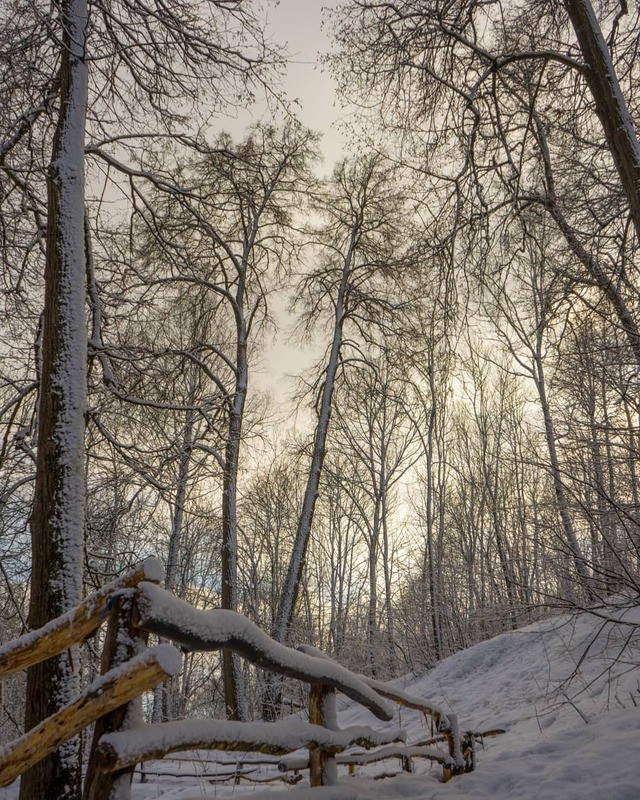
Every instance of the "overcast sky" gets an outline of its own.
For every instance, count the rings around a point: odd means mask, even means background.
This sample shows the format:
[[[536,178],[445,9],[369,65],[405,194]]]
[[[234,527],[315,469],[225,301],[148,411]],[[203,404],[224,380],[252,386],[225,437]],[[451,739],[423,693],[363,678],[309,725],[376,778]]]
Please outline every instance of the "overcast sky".
[[[338,108],[334,106],[335,96],[335,87],[325,68],[319,62],[318,53],[330,50],[330,40],[321,27],[324,8],[336,6],[340,0],[280,0],[279,4],[274,3],[269,12],[270,26],[276,41],[286,44],[290,59],[285,87],[288,97],[300,101],[298,116],[308,127],[323,134],[323,151],[325,155],[325,169],[329,170],[335,161],[341,157],[343,140],[338,131],[331,127],[336,118]]]
[[[323,9],[336,6],[342,0],[265,0],[263,7],[267,17],[267,35],[271,41],[284,48],[289,56],[289,64],[281,88],[293,106],[294,113],[307,127],[322,134],[322,151],[325,157],[324,171],[330,171],[334,163],[342,157],[344,139],[332,125],[336,120],[337,112],[334,84],[325,67],[320,63],[319,54],[330,50],[330,39],[322,29]],[[263,102],[258,101],[252,109],[235,109],[232,117],[220,119],[220,128],[229,130],[234,136],[241,137],[249,124],[258,121],[269,122],[270,116]]]
[[[337,160],[343,156],[343,137],[331,127],[336,117],[334,85],[326,70],[319,62],[319,53],[329,50],[329,40],[321,28],[323,8],[337,5],[340,0],[282,0],[278,3],[270,0],[266,3],[269,21],[269,33],[276,42],[286,46],[290,59],[284,86],[287,97],[300,103],[295,113],[305,125],[322,134],[322,150],[325,159],[321,171],[329,172]],[[293,388],[293,382],[287,377],[299,373],[323,348],[301,348],[298,342],[288,341],[286,328],[291,324],[285,309],[285,303],[279,304],[272,299],[271,305],[283,330],[264,354],[263,367],[259,373],[254,373],[255,384],[261,388],[270,390],[278,406],[282,409]]]

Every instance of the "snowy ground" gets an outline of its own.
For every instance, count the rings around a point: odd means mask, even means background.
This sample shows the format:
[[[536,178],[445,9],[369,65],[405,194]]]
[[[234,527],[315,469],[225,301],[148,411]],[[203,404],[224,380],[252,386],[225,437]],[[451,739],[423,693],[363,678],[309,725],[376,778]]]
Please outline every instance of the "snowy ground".
[[[182,772],[182,778],[157,777],[142,785],[137,775],[132,794],[133,800],[193,800],[212,797],[226,797],[276,800],[279,791],[289,800],[374,800],[390,798],[460,800],[464,798],[500,800],[557,800],[640,800],[640,630],[624,625],[602,625],[594,616],[584,615],[557,617],[487,641],[447,659],[422,678],[401,682],[408,691],[457,712],[462,730],[507,729],[503,736],[485,740],[485,750],[479,750],[477,771],[441,784],[441,767],[416,760],[416,774],[373,780],[375,775],[399,771],[397,759],[360,769],[354,778],[340,772],[339,788],[310,790],[304,780],[294,787],[249,785],[211,784],[203,773],[214,773],[215,769],[197,761],[149,763],[148,769]],[[428,734],[418,714],[404,709],[391,723],[380,723],[359,706],[345,702],[339,716],[340,726],[370,724],[378,728],[401,725],[414,741]],[[622,620],[640,624],[640,607],[622,615]],[[276,774],[272,768],[259,767],[252,777],[263,778]],[[0,800],[8,800],[16,793],[13,786],[0,792]],[[233,754],[221,754],[225,761],[233,761]],[[233,768],[217,767],[219,774]]]

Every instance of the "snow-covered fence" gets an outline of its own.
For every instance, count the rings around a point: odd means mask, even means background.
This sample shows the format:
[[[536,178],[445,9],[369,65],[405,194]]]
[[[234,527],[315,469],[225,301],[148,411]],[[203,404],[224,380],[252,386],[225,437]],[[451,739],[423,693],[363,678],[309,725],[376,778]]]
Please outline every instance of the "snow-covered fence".
[[[103,737],[97,754],[103,770],[112,771],[129,767],[135,762],[155,758],[185,749],[199,748],[253,751],[274,754],[286,754],[301,748],[309,748],[311,786],[330,785],[336,781],[335,754],[356,744],[368,748],[405,740],[405,733],[399,729],[379,733],[368,727],[338,730],[335,711],[335,691],[338,690],[367,708],[380,719],[388,721],[393,717],[394,707],[361,677],[354,674],[336,662],[284,646],[273,640],[247,618],[232,611],[218,609],[207,611],[195,608],[152,583],[144,582],[137,587],[135,624],[146,631],[171,640],[190,650],[207,651],[229,649],[243,656],[260,667],[310,684],[309,722],[298,725],[273,723],[237,723],[218,721],[167,723],[159,731],[156,725]]]
[[[96,631],[107,615],[107,606],[112,597],[122,590],[136,585],[142,581],[161,581],[163,576],[163,570],[158,560],[154,558],[148,558],[116,580],[103,587],[89,596],[75,609],[53,620],[38,630],[28,632],[0,648],[0,680],[3,680],[16,672],[48,659],[84,641]]]
[[[29,768],[89,725],[111,713],[178,672],[181,662],[179,652],[167,644],[150,650],[143,649],[133,658],[116,668],[106,667],[99,678],[94,681],[75,699],[17,739],[0,749],[0,786],[8,785]],[[0,648],[0,679],[4,679],[17,671],[41,662],[81,643],[94,633],[108,616],[114,598],[131,591],[140,581],[160,581],[163,576],[162,567],[156,559],[149,558],[111,583],[86,598],[79,606],[37,630],[29,632]]]
[[[93,743],[85,779],[84,800],[127,800],[136,764],[184,750],[201,749],[253,752],[284,756],[306,747],[310,754],[298,768],[309,768],[311,787],[335,784],[338,763],[354,766],[397,755],[407,767],[413,757],[428,758],[443,764],[445,779],[474,767],[474,734],[459,735],[456,717],[431,704],[365,676],[356,675],[314,648],[304,646],[295,650],[276,642],[241,614],[221,609],[206,611],[193,607],[156,585],[162,580],[162,570],[157,560],[151,558],[86,599],[78,608],[0,648],[0,679],[79,644],[95,632],[105,618],[110,617],[102,658],[102,674],[75,700],[0,751],[0,786],[5,786],[53,750],[91,724],[95,722]],[[189,720],[144,726],[139,708],[142,694],[179,673],[182,660],[177,650],[166,644],[147,650],[147,636],[151,632],[193,651],[231,650],[270,671],[310,684],[309,722],[249,723],[214,720]],[[430,741],[406,746],[406,733],[400,729],[378,731],[365,726],[338,729],[335,694],[338,690],[368,709],[381,720],[392,720],[396,703],[431,716],[436,734]],[[376,753],[356,755],[345,752],[354,746],[370,749],[384,747]],[[439,754],[425,745],[446,741],[449,752]]]
[[[336,765],[348,766],[350,775],[354,773],[356,767],[369,765],[378,762],[393,759],[399,759],[403,770],[409,772],[413,771],[412,763],[413,759],[424,759],[440,764],[443,768],[443,779],[446,783],[454,774],[472,771],[475,767],[475,747],[476,741],[505,733],[505,730],[497,729],[484,732],[467,732],[462,736],[461,747],[463,762],[461,769],[457,769],[452,757],[449,753],[435,750],[433,746],[442,743],[448,743],[448,737],[444,735],[433,736],[426,740],[404,744],[390,744],[369,752],[342,752],[335,757]],[[279,760],[277,767],[282,774],[292,772],[296,775],[301,771],[311,768],[309,757],[293,756]]]
[[[180,644],[185,649],[198,651],[233,650],[258,666],[280,674],[312,684],[318,683],[338,690],[367,708],[381,720],[392,720],[394,713],[394,706],[381,697],[379,692],[369,686],[364,678],[356,675],[336,662],[290,648],[275,641],[244,616],[235,612],[221,609],[200,610],[177,598],[171,593],[149,582],[141,582],[137,589],[137,626]]]
[[[402,759],[404,767],[410,763],[410,757],[421,757],[440,763],[443,767],[443,777],[445,781],[465,771],[471,771],[474,767],[474,758],[475,734],[470,732],[460,735],[457,716],[451,713],[447,714],[442,708],[375,679],[365,676],[358,677],[380,695],[404,707],[419,711],[427,718],[432,718],[433,728],[440,734],[427,742],[431,745],[441,742],[446,742],[449,752],[444,755],[432,749],[428,750],[423,746],[410,753],[396,747],[396,754]],[[366,758],[353,755],[349,761],[349,755],[345,754],[338,762],[355,766],[359,764],[370,763],[380,759],[374,754],[369,754]],[[309,645],[300,645],[298,649],[302,652],[335,664],[336,662],[323,652]]]
[[[122,706],[163,681],[179,673],[181,660],[178,650],[168,645],[161,645],[148,650],[119,668],[111,670],[94,681],[72,702],[5,747],[0,756],[0,786],[8,785],[29,768],[98,719]]]

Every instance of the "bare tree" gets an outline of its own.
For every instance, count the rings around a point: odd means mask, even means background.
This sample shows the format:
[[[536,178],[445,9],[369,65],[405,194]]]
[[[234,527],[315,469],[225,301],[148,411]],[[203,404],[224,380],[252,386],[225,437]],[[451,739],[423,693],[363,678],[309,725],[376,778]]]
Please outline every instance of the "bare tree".
[[[556,4],[480,3],[473,0],[445,3],[404,0],[383,4],[359,0],[335,12],[336,34],[343,50],[333,61],[348,98],[374,113],[402,160],[414,167],[429,194],[433,217],[450,214],[450,226],[442,242],[490,250],[493,238],[509,228],[522,235],[522,211],[537,203],[550,213],[576,262],[570,274],[587,285],[597,284],[615,308],[621,328],[638,342],[636,257],[639,147],[632,117],[637,104],[637,48],[640,19],[637,8],[624,4],[599,4],[597,16],[588,0]],[[619,175],[617,183],[610,180],[612,169]],[[603,132],[608,146],[602,148]]]
[[[138,291],[182,291],[194,294],[216,319],[217,329],[200,332],[189,348],[192,366],[206,375],[225,420],[217,422],[218,442],[193,444],[189,450],[207,452],[222,471],[221,607],[237,610],[237,588],[238,488],[241,446],[247,431],[246,409],[252,353],[260,352],[261,334],[269,322],[268,298],[288,272],[297,247],[296,216],[301,210],[311,183],[310,165],[315,155],[315,134],[293,123],[280,129],[270,126],[255,125],[244,140],[235,143],[227,133],[217,138],[206,153],[184,166],[176,168],[176,181],[190,188],[183,193],[161,190],[149,209],[141,212],[145,226],[145,243]],[[239,661],[227,652],[222,655],[228,715],[232,718],[246,717]],[[204,406],[197,397],[187,403],[195,410]],[[161,234],[157,227],[157,215],[160,208],[163,215]]]
[[[18,80],[2,87],[3,144],[1,170],[11,190],[29,201],[21,206],[30,225],[4,217],[3,224],[12,225],[14,252],[23,251],[35,265],[39,263],[37,248],[19,241],[20,232],[31,228],[36,242],[43,241],[43,218],[47,217],[44,275],[45,302],[38,367],[39,393],[35,498],[31,521],[33,560],[29,624],[37,627],[80,601],[84,528],[84,431],[86,399],[87,330],[85,310],[85,276],[89,274],[88,289],[95,289],[84,183],[87,129],[92,140],[89,150],[117,169],[123,165],[106,152],[109,146],[135,152],[134,142],[157,142],[177,131],[176,97],[180,97],[185,111],[204,85],[212,89],[212,98],[221,102],[225,88],[240,89],[247,80],[260,79],[266,52],[258,21],[234,3],[214,2],[193,12],[185,7],[161,10],[151,17],[145,4],[104,4],[89,8],[85,0],[60,0],[47,15],[30,6],[18,27],[3,23],[1,61]],[[73,657],[67,653],[29,671],[25,722],[29,727],[73,696],[75,683]],[[22,779],[21,797],[73,798],[79,791],[79,765],[76,739],[36,766]],[[13,263],[12,284],[19,287],[25,273]],[[25,104],[11,112],[5,103],[16,98]],[[41,182],[47,172],[46,202]],[[135,171],[130,164],[123,169],[129,176]],[[35,57],[25,65],[24,53]],[[26,151],[29,166],[22,170]],[[96,294],[92,294],[95,321]]]
[[[564,5],[574,30],[586,67],[583,73],[593,98],[595,109],[599,119],[625,195],[637,237],[640,241],[640,145],[631,114],[617,75],[610,51],[622,19],[630,13],[627,3],[621,3],[613,19],[609,42],[605,41],[604,35],[590,0],[565,0]]]
[[[399,526],[397,516],[392,513],[398,501],[401,483],[420,456],[416,426],[407,412],[408,384],[400,366],[392,364],[398,355],[391,351],[348,370],[337,392],[335,415],[335,429],[331,442],[352,464],[344,489],[358,509],[368,550],[368,579],[369,601],[367,629],[368,669],[372,675],[378,675],[385,667],[393,677],[398,672],[398,657],[394,623],[391,555],[393,546],[390,528]],[[380,606],[383,610],[385,634],[381,641],[379,629]],[[378,598],[379,570],[381,566],[383,591],[382,602]]]
[[[398,279],[402,253],[401,225],[402,219],[402,202],[394,185],[394,170],[380,157],[364,157],[354,162],[339,164],[324,194],[319,199],[317,210],[327,222],[316,234],[319,251],[317,264],[301,282],[299,296],[306,311],[302,320],[308,331],[318,324],[331,324],[330,339],[325,364],[313,386],[317,418],[307,483],[290,561],[279,605],[274,634],[279,641],[285,641],[295,607],[318,493],[331,416],[336,380],[351,358],[358,357],[359,344],[369,339],[371,329],[382,324],[394,305],[394,282]]]

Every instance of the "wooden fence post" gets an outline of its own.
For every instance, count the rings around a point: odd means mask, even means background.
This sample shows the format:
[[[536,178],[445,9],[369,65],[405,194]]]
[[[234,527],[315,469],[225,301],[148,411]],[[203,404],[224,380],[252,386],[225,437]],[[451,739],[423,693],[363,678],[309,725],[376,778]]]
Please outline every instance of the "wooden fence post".
[[[401,762],[402,770],[408,773],[413,773],[413,764],[412,760],[409,756],[403,755],[401,758]]]
[[[141,720],[141,700],[139,697],[96,721],[87,772],[84,785],[83,800],[127,800],[130,796],[130,787],[135,765],[116,773],[105,773],[99,767],[96,754],[99,741],[103,734],[118,730],[126,723]],[[146,647],[148,636],[146,632],[132,626],[132,616],[134,600],[134,589],[113,598],[102,656],[101,667],[102,674],[141,653]]]
[[[454,776],[461,775],[465,771],[464,762],[462,756],[461,743],[459,731],[457,715],[453,714],[448,714],[449,726],[445,733],[448,743],[450,762],[443,767],[443,782],[448,782]]]
[[[337,730],[336,701],[335,688],[316,683],[310,685],[309,710],[309,723],[321,725],[331,730]],[[337,768],[335,756],[326,752],[321,747],[309,748],[310,782],[311,787],[337,785]]]

